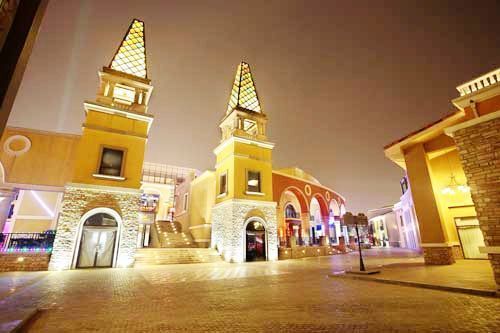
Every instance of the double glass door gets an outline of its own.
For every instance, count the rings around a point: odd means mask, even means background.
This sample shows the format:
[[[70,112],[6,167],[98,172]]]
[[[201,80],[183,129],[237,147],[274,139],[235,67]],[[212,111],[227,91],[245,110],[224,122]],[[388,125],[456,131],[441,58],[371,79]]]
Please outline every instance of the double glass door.
[[[78,268],[101,267],[111,267],[112,265],[116,234],[116,228],[92,228],[88,227],[83,230],[77,266]]]

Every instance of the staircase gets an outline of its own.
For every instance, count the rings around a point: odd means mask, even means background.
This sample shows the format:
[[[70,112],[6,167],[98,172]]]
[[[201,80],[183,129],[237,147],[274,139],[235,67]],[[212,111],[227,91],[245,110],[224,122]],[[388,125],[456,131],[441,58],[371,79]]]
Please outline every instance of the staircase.
[[[155,247],[137,249],[135,257],[135,267],[154,265],[182,264],[199,263],[219,262],[223,260],[215,249],[198,248],[190,233],[182,232],[182,225],[176,221],[156,221],[152,229],[152,240],[151,245]]]
[[[134,267],[142,267],[152,265],[186,264],[199,263],[221,262],[222,260],[220,256],[216,250],[207,248],[141,248],[136,251]]]
[[[190,233],[186,233],[182,231],[182,226],[179,222],[175,221],[156,221],[155,226],[161,248],[198,248],[194,241]]]

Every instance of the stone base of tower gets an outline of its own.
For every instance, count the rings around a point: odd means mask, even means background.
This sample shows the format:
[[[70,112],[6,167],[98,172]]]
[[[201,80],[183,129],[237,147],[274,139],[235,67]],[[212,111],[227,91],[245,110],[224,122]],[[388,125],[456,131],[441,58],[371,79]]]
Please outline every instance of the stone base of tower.
[[[138,234],[138,229],[140,194],[138,190],[72,183],[66,186],[60,214],[56,231],[56,235],[48,270],[62,270],[76,268],[77,259],[79,252],[79,245],[82,235],[83,224],[88,217],[100,213],[106,213],[114,217],[117,222],[117,239],[111,267],[129,267],[133,265]]]
[[[219,203],[212,208],[212,247],[216,249],[225,261],[238,263],[246,261],[246,228],[249,222],[256,221],[260,222],[264,225],[266,238],[266,260],[278,260],[278,238],[277,233],[276,202],[270,202],[236,199],[232,199]]]

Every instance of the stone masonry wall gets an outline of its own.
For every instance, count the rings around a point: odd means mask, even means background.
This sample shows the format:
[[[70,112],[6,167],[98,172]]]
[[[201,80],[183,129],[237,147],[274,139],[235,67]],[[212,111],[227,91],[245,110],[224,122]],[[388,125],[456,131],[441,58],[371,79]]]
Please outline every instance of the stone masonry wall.
[[[118,254],[115,267],[131,267],[133,264],[136,247],[138,228],[138,210],[140,197],[140,193],[130,192],[125,191],[121,192],[114,190],[105,190],[101,188],[96,188],[80,187],[71,185],[66,187],[62,204],[61,211],[58,222],[52,255],[49,266],[50,270],[72,269],[71,268],[76,250],[77,237],[82,237],[78,235],[81,217],[88,211],[97,208],[108,208],[112,209],[118,213],[122,219],[121,234],[119,235]]]
[[[486,247],[500,247],[500,118],[495,118],[490,120],[457,130],[452,134],[457,145],[460,157],[471,191],[472,199],[475,206]],[[493,268],[497,284],[500,288],[500,253],[490,253],[489,258]]]
[[[0,272],[17,271],[44,271],[48,269],[50,254],[46,253],[0,253]]]
[[[424,259],[425,263],[429,265],[450,265],[456,262],[453,255],[453,247],[423,247],[423,251]]]
[[[278,243],[277,230],[276,207],[267,203],[260,204],[256,201],[232,200],[230,201],[221,203],[213,207],[212,212],[212,246],[216,248],[226,262],[243,262],[245,259],[245,223],[250,217],[255,216],[263,218],[265,222],[267,242],[267,260],[278,260]]]

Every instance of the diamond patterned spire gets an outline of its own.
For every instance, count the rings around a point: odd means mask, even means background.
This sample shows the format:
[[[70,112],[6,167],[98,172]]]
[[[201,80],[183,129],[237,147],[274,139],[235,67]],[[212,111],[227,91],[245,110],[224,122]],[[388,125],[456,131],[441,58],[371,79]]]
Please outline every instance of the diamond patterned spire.
[[[232,89],[229,102],[228,104],[227,113],[231,112],[234,108],[240,107],[247,110],[257,112],[261,112],[261,107],[258,98],[254,82],[252,76],[249,64],[244,62],[241,62],[238,67]]]
[[[147,78],[147,76],[145,42],[144,22],[134,19],[131,24],[119,48],[113,58],[109,67],[115,70],[143,78]]]

